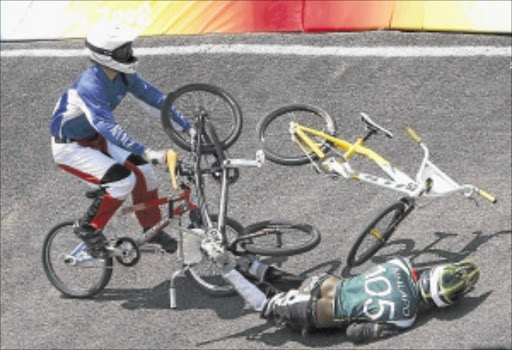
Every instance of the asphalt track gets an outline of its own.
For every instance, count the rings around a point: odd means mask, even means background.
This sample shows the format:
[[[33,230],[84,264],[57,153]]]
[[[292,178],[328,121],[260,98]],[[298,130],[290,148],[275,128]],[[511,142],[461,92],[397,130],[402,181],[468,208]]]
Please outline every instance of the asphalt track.
[[[422,202],[422,208],[409,216],[384,250],[362,268],[366,268],[392,254],[404,254],[420,267],[469,257],[478,263],[483,274],[477,288],[455,307],[422,313],[412,329],[399,335],[365,345],[360,348],[399,349],[511,348],[511,55],[415,57],[282,55],[271,53],[206,53],[196,54],[142,56],[139,73],[166,93],[188,83],[202,82],[218,85],[234,95],[243,109],[244,131],[229,153],[235,157],[251,157],[258,148],[255,131],[258,121],[269,112],[288,103],[311,103],[322,107],[335,117],[345,138],[360,136],[364,128],[358,117],[361,110],[395,133],[395,139],[373,138],[370,143],[401,169],[414,175],[422,156],[422,151],[404,132],[405,125],[412,125],[430,148],[432,161],[459,182],[478,185],[499,197],[496,206],[480,199],[477,203],[458,196]],[[90,62],[84,57],[1,57],[1,349],[87,348],[146,349],[169,348],[354,348],[341,332],[323,331],[303,337],[287,329],[279,329],[265,322],[247,308],[239,297],[213,298],[199,291],[185,277],[178,279],[178,309],[169,310],[168,277],[179,267],[174,257],[146,254],[132,270],[116,265],[113,278],[104,293],[92,300],[65,300],[46,280],[40,259],[43,236],[55,224],[85,211],[84,185],[55,166],[50,153],[48,119],[60,94]],[[347,270],[344,262],[354,238],[379,209],[398,199],[398,193],[358,183],[317,176],[310,167],[288,168],[267,162],[262,169],[244,169],[238,183],[231,187],[229,215],[245,225],[268,218],[283,218],[311,223],[322,232],[322,241],[316,250],[284,262],[284,266],[296,272],[327,272],[347,276],[363,269]],[[370,32],[364,33],[217,35],[139,39],[137,45],[146,48],[207,44],[296,45],[323,47],[441,47],[476,46],[510,48],[511,36],[432,33]],[[158,121],[147,116],[133,101],[125,100],[114,114],[135,138],[156,149],[171,146]],[[1,44],[1,53],[16,49],[82,49],[82,40]],[[164,168],[156,168],[164,192],[170,189]]]

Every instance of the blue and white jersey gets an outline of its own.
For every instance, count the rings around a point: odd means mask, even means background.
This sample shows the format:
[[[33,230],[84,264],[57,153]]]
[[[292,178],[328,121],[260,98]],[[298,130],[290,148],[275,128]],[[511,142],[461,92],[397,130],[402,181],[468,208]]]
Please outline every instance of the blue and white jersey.
[[[93,136],[97,133],[102,134],[109,141],[135,154],[140,155],[144,152],[145,148],[142,144],[134,140],[116,121],[112,113],[128,92],[141,101],[158,116],[166,96],[159,90],[139,77],[138,74],[125,74],[125,80],[121,74],[117,74],[112,82],[99,64],[95,64],[82,73],[79,77],[61,97],[57,103],[50,124],[51,134],[56,137],[76,140]],[[177,123],[178,128],[184,131],[190,130],[190,125],[186,118],[182,116],[180,112],[173,108],[173,122]]]

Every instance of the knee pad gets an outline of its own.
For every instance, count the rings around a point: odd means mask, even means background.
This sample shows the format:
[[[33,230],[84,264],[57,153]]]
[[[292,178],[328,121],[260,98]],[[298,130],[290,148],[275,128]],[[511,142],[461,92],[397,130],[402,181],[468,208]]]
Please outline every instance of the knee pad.
[[[119,199],[124,199],[130,194],[133,189],[135,185],[136,181],[135,175],[126,167],[120,164],[115,164],[109,168],[101,180],[101,184],[105,187],[108,193],[113,197]]]
[[[297,290],[292,290],[286,293],[281,293],[274,296],[268,303],[264,312],[264,318],[273,318],[280,324],[284,323],[291,328],[296,330],[307,331],[317,328],[316,305],[317,299],[312,297],[311,293],[304,293]]]
[[[133,154],[130,154],[127,159],[127,160],[137,166],[143,165],[148,163],[142,156]]]

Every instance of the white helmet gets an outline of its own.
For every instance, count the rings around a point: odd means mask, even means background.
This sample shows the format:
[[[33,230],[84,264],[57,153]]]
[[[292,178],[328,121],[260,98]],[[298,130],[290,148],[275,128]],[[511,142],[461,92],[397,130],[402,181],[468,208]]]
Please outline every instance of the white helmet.
[[[137,62],[137,58],[133,56],[132,43],[134,39],[138,37],[138,31],[132,28],[124,27],[108,22],[100,22],[93,27],[87,36],[85,44],[89,52],[89,55],[92,60],[102,65],[110,68],[116,71],[129,74],[135,73]]]

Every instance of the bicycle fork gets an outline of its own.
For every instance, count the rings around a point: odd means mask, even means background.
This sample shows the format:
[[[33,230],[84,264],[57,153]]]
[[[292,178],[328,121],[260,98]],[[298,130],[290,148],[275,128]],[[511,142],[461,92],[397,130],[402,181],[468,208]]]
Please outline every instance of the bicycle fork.
[[[402,221],[416,208],[415,200],[409,197],[403,197],[399,200],[406,205],[406,209],[401,217],[393,223],[393,229],[395,230]]]
[[[172,274],[169,283],[170,308],[175,309],[176,307],[176,297],[175,280],[180,274],[184,273],[189,267],[189,265],[185,266],[184,265],[183,242],[183,231],[180,230],[178,234],[177,243],[178,247],[177,252],[178,260],[179,264],[182,268]]]

